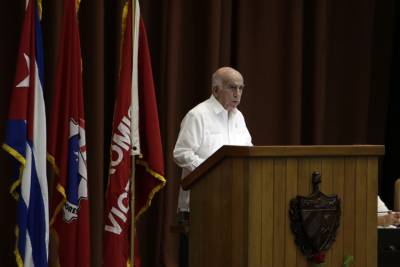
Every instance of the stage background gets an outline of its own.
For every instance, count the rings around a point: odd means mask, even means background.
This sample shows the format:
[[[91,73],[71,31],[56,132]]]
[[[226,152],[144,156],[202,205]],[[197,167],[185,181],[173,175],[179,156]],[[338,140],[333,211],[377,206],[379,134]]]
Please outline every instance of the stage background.
[[[228,65],[235,67],[243,74],[246,86],[240,108],[245,116],[255,145],[385,144],[388,152],[382,165],[381,192],[384,199],[391,205],[393,180],[400,175],[398,170],[400,101],[399,86],[399,2],[394,0],[381,1],[377,0],[208,0],[196,1],[174,0],[141,0],[142,13],[147,29],[154,73],[165,159],[167,185],[155,198],[151,207],[139,223],[140,250],[145,267],[178,266],[178,235],[170,232],[169,228],[175,218],[180,173],[172,158],[172,152],[179,129],[180,121],[190,108],[209,97],[211,75],[218,67]],[[111,124],[119,60],[121,13],[124,1],[82,0],[79,11],[87,133],[87,153],[90,198],[92,266],[101,266],[104,192],[108,165]],[[10,1],[0,0],[0,142],[4,142],[4,128],[9,106],[9,99],[14,78],[15,66],[25,2],[21,0]],[[11,160],[5,152],[0,152],[0,209],[2,213],[0,224],[0,261],[2,266],[15,266],[13,253],[16,204],[8,192],[11,184]],[[42,22],[45,57],[45,91],[46,109],[50,111],[58,37],[63,1],[43,0],[43,18]]]

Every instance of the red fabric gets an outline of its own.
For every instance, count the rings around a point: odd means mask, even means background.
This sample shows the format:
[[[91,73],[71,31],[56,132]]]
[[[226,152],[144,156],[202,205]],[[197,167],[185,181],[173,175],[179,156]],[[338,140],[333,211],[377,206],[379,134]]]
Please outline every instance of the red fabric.
[[[325,256],[326,256],[324,252],[320,252],[312,256],[312,261],[317,264],[320,264],[325,262]]]
[[[124,132],[130,136],[130,122],[129,109],[131,105],[132,67],[132,20],[131,7],[130,4],[125,29],[120,77],[114,114],[110,170],[108,185],[106,194],[103,262],[105,266],[112,266],[121,267],[125,266],[130,257],[130,230],[131,224],[130,193],[130,185],[129,181],[132,171],[131,142],[125,138]],[[145,210],[155,192],[165,183],[156,177],[164,176],[163,156],[152,73],[146,35],[142,20],[140,20],[138,57],[139,132],[140,136],[140,146],[141,155],[139,164],[136,164],[135,183],[135,217]],[[142,265],[138,253],[138,243],[135,237],[135,267]]]
[[[71,186],[69,164],[69,144],[71,121],[75,121],[79,131],[80,143],[79,152],[86,155],[86,148],[84,136],[84,129],[85,125],[84,116],[82,78],[82,68],[78,22],[75,3],[75,0],[64,0],[64,12],[58,54],[58,58],[52,105],[51,120],[49,132],[49,141],[48,148],[51,162],[55,165],[57,174],[55,180],[55,185],[51,207],[52,226],[56,232],[59,245],[58,249],[59,261],[61,267],[90,267],[89,219],[89,207],[88,198],[80,200],[76,218],[67,223],[63,218],[64,210],[57,210],[60,204],[66,201],[62,191],[68,196],[71,192]],[[74,190],[79,190],[76,186]]]
[[[35,50],[35,22],[34,18],[35,8],[35,4],[33,1],[29,1],[26,11],[20,39],[20,45],[18,54],[17,65],[15,76],[15,81],[14,88],[24,88],[22,89],[15,89],[12,91],[12,95],[10,99],[10,103],[9,120],[22,120],[27,121],[28,131],[28,139],[32,141],[32,127],[30,123],[33,121],[33,97],[31,97],[35,82],[35,71],[36,73],[35,64],[36,59]],[[18,85],[28,77],[29,77],[28,86],[24,86]],[[25,142],[23,145],[25,150]]]
[[[139,28],[139,40],[138,63],[139,85],[139,125],[142,160],[146,162],[151,170],[164,177],[164,163],[159,124],[155,92],[151,64],[151,60],[148,45],[146,32],[143,21],[141,18]],[[144,211],[149,200],[149,196],[154,189],[162,184],[159,180],[149,173],[143,165],[137,164],[136,181],[136,200],[135,204],[136,214],[139,214]]]
[[[105,212],[105,221],[103,250],[103,262],[105,266],[125,267],[127,262],[130,257],[130,228],[131,220],[130,197],[130,180],[132,168],[132,159],[130,155],[131,148],[130,137],[130,121],[129,110],[131,103],[132,63],[132,21],[130,7],[126,21],[126,28],[121,59],[120,78],[117,93],[112,130],[111,159],[108,185],[106,193]],[[124,136],[122,128],[128,131],[129,135],[127,140],[122,144],[117,141],[122,139],[121,136]],[[128,117],[128,121],[122,119]]]

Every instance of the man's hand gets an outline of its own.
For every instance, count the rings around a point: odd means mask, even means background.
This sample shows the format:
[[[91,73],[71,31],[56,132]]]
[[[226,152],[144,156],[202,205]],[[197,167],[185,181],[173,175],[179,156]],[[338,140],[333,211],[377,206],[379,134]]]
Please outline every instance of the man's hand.
[[[381,226],[386,227],[391,225],[398,226],[400,225],[400,212],[388,212],[388,213],[384,215],[378,216],[378,226]]]

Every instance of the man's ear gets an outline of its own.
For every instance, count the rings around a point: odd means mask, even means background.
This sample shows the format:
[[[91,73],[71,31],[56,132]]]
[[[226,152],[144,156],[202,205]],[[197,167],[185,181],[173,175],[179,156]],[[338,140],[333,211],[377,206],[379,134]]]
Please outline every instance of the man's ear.
[[[219,86],[214,86],[212,89],[212,93],[215,94],[217,93],[219,88],[217,87]]]

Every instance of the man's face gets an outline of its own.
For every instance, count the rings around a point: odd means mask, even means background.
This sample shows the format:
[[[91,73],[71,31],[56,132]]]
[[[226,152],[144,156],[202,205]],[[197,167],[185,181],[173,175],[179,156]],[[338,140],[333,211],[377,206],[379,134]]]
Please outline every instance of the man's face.
[[[221,85],[214,88],[214,95],[215,97],[221,104],[226,110],[231,111],[237,107],[239,105],[244,87],[243,80],[241,76],[239,75],[235,75],[230,77],[226,80]]]

